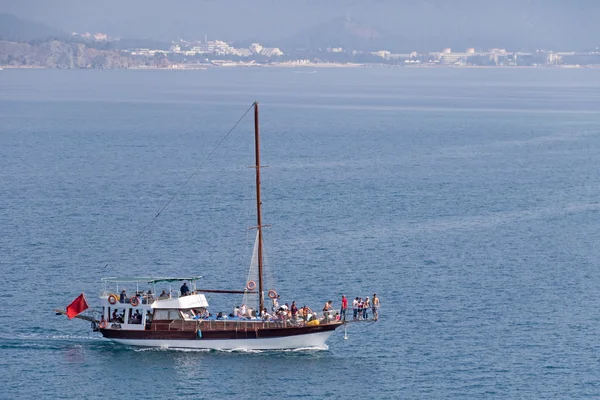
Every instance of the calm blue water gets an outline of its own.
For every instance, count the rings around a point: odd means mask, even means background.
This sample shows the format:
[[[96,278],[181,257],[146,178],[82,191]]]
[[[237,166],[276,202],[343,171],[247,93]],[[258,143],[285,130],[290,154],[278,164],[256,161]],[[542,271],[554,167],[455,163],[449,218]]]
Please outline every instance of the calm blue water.
[[[205,71],[117,71],[5,70],[0,72],[0,261],[3,301],[0,317],[1,398],[101,398],[105,394],[122,398],[374,398],[598,398],[600,394],[600,268],[600,70],[457,69],[372,69],[321,69],[309,75],[286,69],[213,69]],[[264,169],[264,221],[273,225],[265,234],[269,273],[285,301],[295,300],[318,308],[331,297],[337,306],[341,296],[381,295],[382,321],[350,328],[348,341],[337,331],[324,351],[247,353],[138,350],[113,345],[99,338],[85,322],[52,315],[52,307],[64,307],[83,290],[93,302],[101,288],[100,277],[114,275],[204,275],[203,287],[237,289],[244,285],[252,251],[254,216],[252,119],[247,118],[165,210],[134,249],[139,234],[255,99],[260,101]],[[212,297],[213,310],[226,309],[240,299]]]

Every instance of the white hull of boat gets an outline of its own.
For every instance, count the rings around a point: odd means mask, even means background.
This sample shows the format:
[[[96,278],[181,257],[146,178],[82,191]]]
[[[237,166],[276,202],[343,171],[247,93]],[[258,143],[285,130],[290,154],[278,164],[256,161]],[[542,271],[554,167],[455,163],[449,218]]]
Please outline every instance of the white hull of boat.
[[[330,331],[291,336],[273,338],[255,339],[222,339],[208,340],[204,339],[190,340],[150,339],[109,339],[115,342],[125,345],[132,346],[164,348],[204,349],[227,350],[271,350],[292,349],[315,348],[324,348],[327,340],[335,330]]]

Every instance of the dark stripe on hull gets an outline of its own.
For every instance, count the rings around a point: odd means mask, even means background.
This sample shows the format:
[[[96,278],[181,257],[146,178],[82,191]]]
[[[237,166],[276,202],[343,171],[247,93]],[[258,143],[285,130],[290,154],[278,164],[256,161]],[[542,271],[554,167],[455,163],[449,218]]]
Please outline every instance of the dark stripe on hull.
[[[267,329],[250,330],[252,329],[245,330],[201,331],[202,337],[198,337],[197,331],[152,331],[150,330],[138,331],[111,329],[100,329],[101,334],[106,338],[111,339],[131,339],[190,340],[242,339],[259,339],[284,337],[332,331],[342,325],[340,324],[330,324],[328,325]]]

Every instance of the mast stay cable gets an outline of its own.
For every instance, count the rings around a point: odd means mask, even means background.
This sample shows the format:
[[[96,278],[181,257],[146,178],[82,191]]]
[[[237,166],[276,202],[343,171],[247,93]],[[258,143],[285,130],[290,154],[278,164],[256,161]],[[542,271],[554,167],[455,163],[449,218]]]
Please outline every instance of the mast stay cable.
[[[179,188],[169,199],[158,212],[150,222],[150,223],[145,226],[140,233],[135,243],[128,252],[130,252],[136,249],[139,244],[144,237],[149,228],[153,225],[156,220],[161,214],[169,205],[179,194],[183,189],[190,181],[200,170],[203,166],[213,154],[221,145],[234,130],[254,106],[254,102],[237,121],[227,133],[223,137],[218,143],[209,153],[205,158],[195,169],[188,178]]]

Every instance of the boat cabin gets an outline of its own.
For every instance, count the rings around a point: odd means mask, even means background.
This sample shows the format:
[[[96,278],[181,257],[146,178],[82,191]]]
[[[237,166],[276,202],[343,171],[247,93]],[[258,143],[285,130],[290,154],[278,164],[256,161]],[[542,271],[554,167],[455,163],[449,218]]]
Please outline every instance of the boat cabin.
[[[100,303],[104,320],[100,322],[100,328],[126,330],[147,330],[160,328],[156,325],[163,325],[159,322],[164,321],[170,324],[180,322],[197,320],[207,315],[208,303],[204,295],[196,292],[196,281],[201,277],[176,278],[124,277],[126,278],[103,278],[104,289],[100,296]],[[185,283],[188,292],[181,292],[180,287]],[[151,326],[154,319],[155,326]]]

